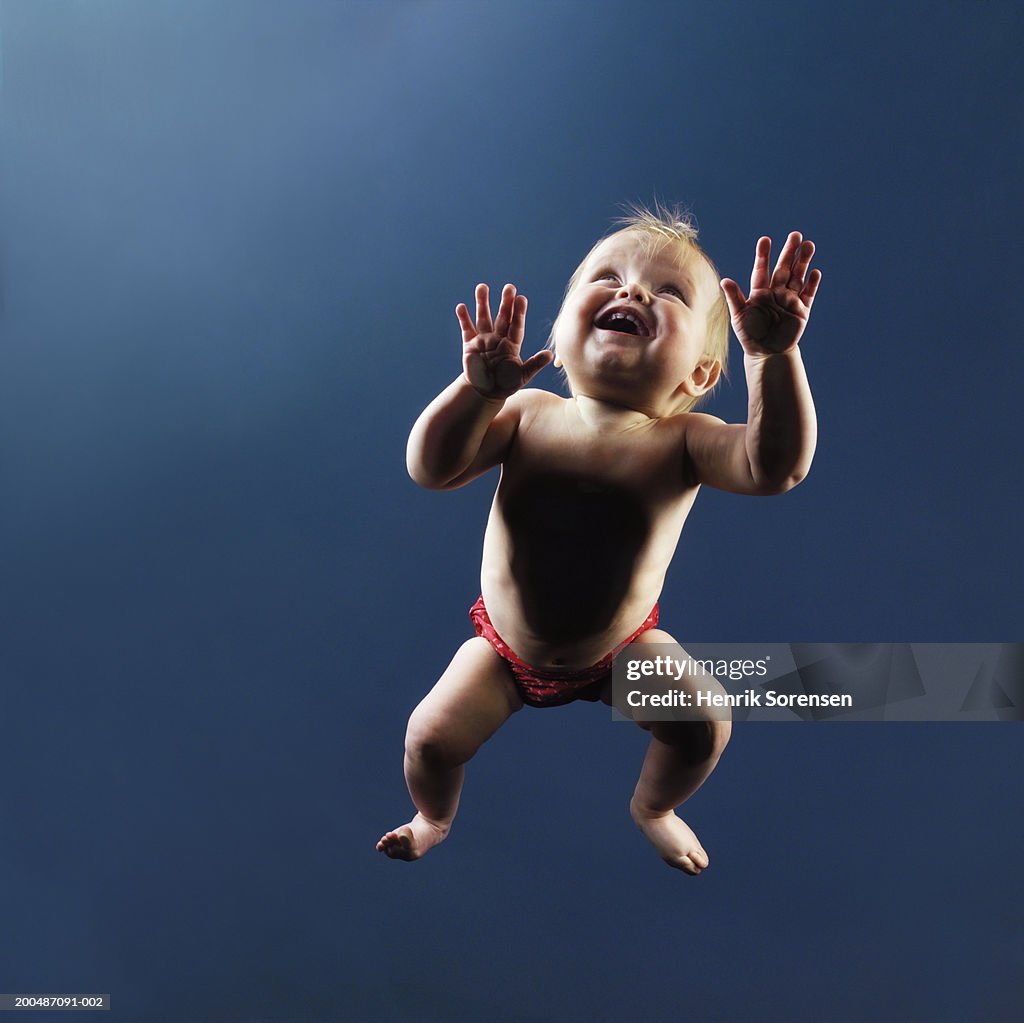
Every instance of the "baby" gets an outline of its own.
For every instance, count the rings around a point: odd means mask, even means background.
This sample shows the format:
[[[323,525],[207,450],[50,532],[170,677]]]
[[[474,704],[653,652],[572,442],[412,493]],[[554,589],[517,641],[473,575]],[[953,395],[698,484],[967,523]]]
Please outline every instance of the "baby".
[[[814,409],[798,346],[822,274],[809,270],[814,244],[791,232],[772,271],[770,237],[758,239],[748,297],[733,280],[722,278],[696,242],[696,231],[679,213],[638,209],[591,249],[570,280],[546,349],[522,361],[527,298],[507,283],[492,321],[487,285],[477,285],[475,321],[463,303],[455,309],[462,331],[464,372],[423,411],[410,434],[406,461],[412,479],[429,489],[459,488],[500,463],[501,471],[484,538],[480,598],[469,612],[477,635],[461,645],[444,674],[410,716],[405,743],[405,775],[416,813],[410,822],[383,835],[375,848],[392,858],[416,860],[447,837],[458,806],[466,761],[523,703],[542,708],[581,700],[612,702],[611,659],[628,644],[676,643],[658,624],[658,598],[684,523],[702,484],[741,494],[775,495],[794,487],[808,472],[817,439]],[[708,866],[708,856],[690,827],[674,812],[709,776],[729,738],[731,724],[710,714],[706,720],[641,722],[651,739],[629,810],[636,824],[666,862],[694,876]],[[727,360],[729,317],[743,351],[749,400],[747,424],[730,425],[690,409],[715,386]],[[551,361],[563,368],[572,396],[566,399],[525,385]]]

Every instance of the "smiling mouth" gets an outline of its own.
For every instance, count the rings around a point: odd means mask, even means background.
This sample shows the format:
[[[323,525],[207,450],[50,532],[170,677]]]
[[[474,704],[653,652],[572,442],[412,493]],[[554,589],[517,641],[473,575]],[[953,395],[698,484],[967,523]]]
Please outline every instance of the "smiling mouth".
[[[598,318],[595,322],[595,326],[599,329],[635,336],[649,336],[649,332],[645,324],[638,318],[628,313],[617,311],[613,311]]]

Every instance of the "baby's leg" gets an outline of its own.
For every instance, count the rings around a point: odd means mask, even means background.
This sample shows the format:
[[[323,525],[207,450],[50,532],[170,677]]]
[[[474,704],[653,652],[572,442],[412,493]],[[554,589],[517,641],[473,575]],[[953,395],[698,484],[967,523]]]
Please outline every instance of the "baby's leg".
[[[393,859],[415,860],[446,838],[459,803],[464,774],[464,765],[478,749],[522,704],[507,664],[484,638],[476,637],[463,644],[436,685],[412,713],[407,728],[405,750],[405,777],[417,813],[409,823],[383,835],[375,848]]]
[[[709,863],[708,857],[692,829],[673,812],[696,791],[713,770],[730,737],[732,723],[728,720],[714,720],[712,714],[723,714],[719,709],[703,720],[637,722],[652,734],[650,744],[630,806],[632,818],[664,860],[672,866],[694,875],[699,874]],[[661,630],[648,630],[635,640],[634,645],[653,643],[676,645],[672,656],[683,662],[688,656],[669,634]],[[673,687],[725,691],[716,681],[708,676],[673,681]]]

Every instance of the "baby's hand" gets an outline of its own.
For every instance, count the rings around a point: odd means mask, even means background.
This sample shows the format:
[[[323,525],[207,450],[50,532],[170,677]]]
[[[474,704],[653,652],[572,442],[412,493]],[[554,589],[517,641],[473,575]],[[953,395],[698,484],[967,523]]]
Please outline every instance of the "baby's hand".
[[[476,289],[477,315],[475,326],[465,304],[461,303],[455,308],[463,334],[463,363],[466,380],[485,398],[506,399],[524,386],[554,358],[550,350],[539,351],[524,363],[519,357],[524,335],[527,300],[524,295],[516,295],[516,288],[510,283],[504,287],[496,321],[492,325],[487,284],[478,284]]]
[[[812,303],[821,278],[821,270],[815,269],[807,276],[807,270],[814,251],[814,244],[809,240],[802,241],[800,232],[792,232],[788,237],[774,270],[769,279],[770,237],[758,239],[751,278],[749,299],[744,297],[738,285],[730,279],[720,281],[730,310],[733,328],[745,352],[751,355],[767,355],[787,352],[796,347],[807,323]]]

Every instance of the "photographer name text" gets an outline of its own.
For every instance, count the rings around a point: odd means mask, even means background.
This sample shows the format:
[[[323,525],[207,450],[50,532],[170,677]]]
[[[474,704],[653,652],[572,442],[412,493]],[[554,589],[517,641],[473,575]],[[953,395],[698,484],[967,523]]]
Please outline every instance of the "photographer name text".
[[[797,694],[781,693],[774,690],[759,691],[748,689],[741,693],[735,694],[705,691],[689,692],[678,690],[671,690],[661,693],[645,693],[634,689],[626,695],[629,707],[697,707],[719,708],[730,707],[829,707],[853,708],[852,697],[848,694]]]

